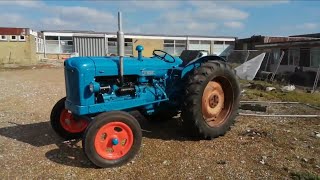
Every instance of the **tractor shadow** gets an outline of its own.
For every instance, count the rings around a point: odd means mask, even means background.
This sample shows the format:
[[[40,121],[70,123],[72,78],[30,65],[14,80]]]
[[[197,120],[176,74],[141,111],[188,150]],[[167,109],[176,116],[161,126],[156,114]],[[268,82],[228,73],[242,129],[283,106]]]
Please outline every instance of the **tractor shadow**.
[[[0,135],[13,140],[14,141],[19,141],[30,145],[39,148],[39,152],[40,151],[47,148],[44,146],[56,145],[54,148],[45,153],[45,157],[49,160],[55,163],[73,167],[90,168],[96,168],[86,157],[83,151],[81,143],[81,139],[75,140],[65,141],[58,136],[52,129],[49,121],[47,122],[42,122],[30,124],[19,124],[8,122],[11,126],[0,128]],[[186,141],[198,141],[199,139],[187,136],[177,117],[171,119],[160,121],[153,121],[147,120],[139,113],[138,117],[135,116],[139,122],[141,126],[143,135],[144,138],[155,139],[167,140]]]
[[[198,141],[203,139],[201,139],[190,135],[182,125],[181,121],[180,116],[176,116],[170,119],[154,120],[148,120],[142,115],[138,112],[134,112],[132,115],[138,120],[142,130],[143,136],[143,137],[151,139],[171,140],[178,141]]]
[[[77,140],[65,141],[55,134],[51,127],[50,122],[44,122],[29,124],[19,124],[8,122],[8,123],[14,125],[8,127],[0,128],[0,135],[11,139],[14,141],[19,141],[30,145],[39,148],[39,151],[42,151],[44,149],[48,149],[44,146],[55,145],[49,151],[44,154],[47,159],[58,164],[74,167],[89,168],[96,168],[86,157],[82,150],[81,144],[81,140]]]
[[[1,128],[0,129],[0,136],[2,136],[28,144],[36,147],[40,147],[58,143],[59,141],[54,134],[54,132],[51,127],[49,122],[44,122],[29,124],[20,124],[9,122],[7,123],[12,125],[12,126]]]

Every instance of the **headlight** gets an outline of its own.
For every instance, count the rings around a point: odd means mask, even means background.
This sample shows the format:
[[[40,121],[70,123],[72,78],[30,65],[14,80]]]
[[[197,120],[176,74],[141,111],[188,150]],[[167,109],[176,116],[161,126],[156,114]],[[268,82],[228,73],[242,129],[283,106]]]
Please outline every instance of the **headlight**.
[[[93,83],[90,83],[89,88],[92,93],[94,92],[94,87]]]
[[[89,88],[90,92],[95,93],[100,91],[100,87],[99,83],[95,82],[91,82],[89,85]]]

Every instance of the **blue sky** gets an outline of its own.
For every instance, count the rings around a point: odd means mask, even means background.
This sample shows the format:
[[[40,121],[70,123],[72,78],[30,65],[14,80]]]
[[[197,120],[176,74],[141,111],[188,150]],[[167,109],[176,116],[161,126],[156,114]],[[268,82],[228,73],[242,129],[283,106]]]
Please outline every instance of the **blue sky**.
[[[314,33],[320,33],[320,1],[292,1],[288,0],[280,1],[256,1],[252,0],[244,1],[165,1],[92,1],[29,1],[0,1],[0,27],[29,27],[36,30],[88,30],[108,32],[114,32],[117,30],[116,21],[117,11],[122,11],[123,15],[125,32],[135,33],[154,34],[191,35],[234,36],[242,38],[254,35],[268,35],[285,36],[297,34]]]

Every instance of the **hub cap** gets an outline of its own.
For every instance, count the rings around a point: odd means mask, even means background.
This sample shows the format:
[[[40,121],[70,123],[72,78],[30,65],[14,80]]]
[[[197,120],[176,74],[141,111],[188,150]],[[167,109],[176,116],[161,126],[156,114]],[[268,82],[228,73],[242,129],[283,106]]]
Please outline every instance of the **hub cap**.
[[[88,125],[88,121],[83,119],[79,119],[75,120],[71,112],[70,112],[66,109],[65,109],[61,112],[60,117],[60,123],[63,128],[67,131],[71,133],[79,133],[84,131]]]
[[[94,144],[96,152],[103,158],[106,159],[111,160],[115,160],[120,158],[127,154],[131,148],[133,144],[133,139],[134,139],[132,130],[131,129],[127,124],[120,122],[111,122],[107,124],[106,124],[99,129],[96,135]]]
[[[204,90],[202,98],[202,112],[204,120],[205,120],[210,127],[213,127],[218,126],[224,122],[229,114],[231,107],[232,103],[231,103],[227,100],[230,98],[225,97],[225,93],[222,87],[222,84],[218,82],[214,81],[210,81]],[[231,97],[233,97],[233,94],[231,94]]]

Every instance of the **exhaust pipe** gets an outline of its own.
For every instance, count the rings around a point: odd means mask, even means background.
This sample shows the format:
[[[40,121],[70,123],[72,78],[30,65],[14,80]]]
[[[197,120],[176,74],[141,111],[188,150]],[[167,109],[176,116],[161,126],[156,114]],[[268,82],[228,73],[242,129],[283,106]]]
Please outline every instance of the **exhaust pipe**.
[[[124,82],[123,73],[123,65],[124,49],[124,33],[122,31],[122,16],[121,12],[118,12],[118,23],[117,40],[117,49],[119,58],[119,62],[120,78],[121,84],[122,86]]]

